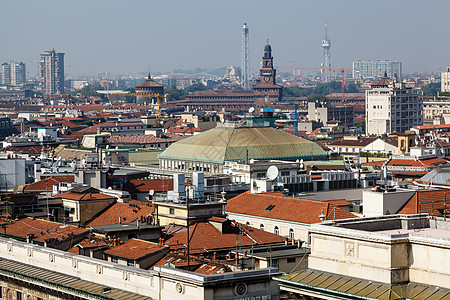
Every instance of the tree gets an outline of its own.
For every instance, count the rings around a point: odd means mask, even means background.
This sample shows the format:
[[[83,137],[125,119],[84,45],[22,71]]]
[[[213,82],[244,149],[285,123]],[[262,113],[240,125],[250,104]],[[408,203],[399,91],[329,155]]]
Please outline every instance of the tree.
[[[359,128],[363,128],[362,129],[363,134],[365,132],[365,128],[366,124],[365,126],[365,121],[359,121],[354,123],[355,127]]]
[[[96,92],[99,90],[103,90],[105,89],[98,85],[88,85],[84,87],[78,92],[81,94],[81,95],[86,97],[91,96],[98,96],[100,95]]]
[[[441,84],[439,83],[431,83],[429,84],[424,86],[423,85],[421,89],[422,91],[424,96],[437,96],[437,94],[440,90],[441,88]]]
[[[181,100],[185,99],[186,94],[185,90],[176,88],[176,86],[174,85],[170,87],[165,89],[165,93],[170,94],[170,98],[168,98],[169,102],[171,100]]]

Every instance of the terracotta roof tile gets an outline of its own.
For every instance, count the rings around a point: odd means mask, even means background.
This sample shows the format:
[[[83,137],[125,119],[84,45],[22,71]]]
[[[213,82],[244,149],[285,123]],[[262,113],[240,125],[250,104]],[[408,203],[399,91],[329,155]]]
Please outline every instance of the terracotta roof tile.
[[[48,239],[57,239],[61,241],[78,235],[90,233],[88,229],[78,228],[79,227],[38,219],[26,218],[7,225],[4,229],[7,235],[10,235],[22,238],[27,238],[27,235],[34,235],[33,239],[37,241],[43,242]]]
[[[138,260],[147,256],[163,251],[168,251],[169,247],[165,245],[160,245],[156,243],[151,242],[137,239],[131,239],[126,241],[122,244],[113,247],[103,252],[106,254],[120,257],[128,259]]]
[[[447,208],[446,206],[450,203],[450,191],[446,189],[442,189],[438,190],[420,190],[415,193],[398,212],[398,214],[413,214],[424,213],[436,216],[442,215]]]
[[[91,226],[117,224],[119,223],[119,216],[122,222],[127,223],[132,222],[142,217],[146,217],[155,211],[154,210],[153,206],[146,206],[138,204],[138,201],[133,202],[131,200],[130,203],[124,203],[120,202],[116,203],[102,213],[88,225]]]
[[[24,189],[26,191],[52,191],[53,189],[53,185],[56,185],[62,182],[73,182],[73,177],[72,175],[72,180],[68,181],[66,181],[66,180],[68,176],[64,177],[49,177],[31,184],[27,185]]]
[[[190,233],[190,253],[202,253],[215,250],[231,249],[236,246],[236,239],[238,235],[242,246],[256,245],[284,243],[285,239],[284,237],[265,231],[238,223],[234,223],[231,227],[231,231],[226,233],[222,233],[208,222],[199,222],[189,227]],[[168,239],[167,242],[171,247],[171,249],[185,249],[187,240],[186,228],[182,228],[173,234],[173,236]],[[241,228],[246,234],[239,235]],[[246,235],[247,233],[251,238]]]
[[[89,200],[107,200],[109,199],[114,200],[118,199],[116,197],[108,195],[101,193],[88,193],[84,194],[74,193],[70,191],[68,192],[62,193],[55,196],[65,199],[74,200],[78,201]]]
[[[282,197],[262,193],[258,194],[253,194],[248,191],[227,201],[225,208],[227,212],[243,214],[281,220],[290,221],[308,224],[321,223],[319,216],[323,213],[330,218],[343,219],[356,217],[357,216],[345,210],[339,208],[328,202],[294,198]],[[270,206],[274,206],[270,209],[266,209]]]
[[[142,145],[146,144],[165,143],[169,143],[178,141],[185,138],[185,136],[178,135],[174,134],[168,134],[167,136],[163,137],[157,137],[153,135],[146,135],[124,136],[110,136],[107,141],[111,144],[138,144]]]

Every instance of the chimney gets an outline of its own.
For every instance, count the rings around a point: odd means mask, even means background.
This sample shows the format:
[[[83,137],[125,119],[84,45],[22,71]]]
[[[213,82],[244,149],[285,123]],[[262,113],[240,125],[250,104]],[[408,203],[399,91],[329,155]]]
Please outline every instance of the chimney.
[[[119,216],[119,224],[122,224],[122,218],[123,217]]]

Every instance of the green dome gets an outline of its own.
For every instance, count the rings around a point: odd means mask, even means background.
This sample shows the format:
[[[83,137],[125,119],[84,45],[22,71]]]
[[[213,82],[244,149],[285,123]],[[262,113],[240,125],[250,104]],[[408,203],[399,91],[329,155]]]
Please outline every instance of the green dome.
[[[301,159],[323,159],[327,157],[326,153],[320,146],[315,143],[280,130],[270,127],[231,127],[220,125],[218,127],[182,140],[172,144],[163,152],[159,156],[160,159],[173,159],[189,161],[200,161],[220,163],[227,161],[244,160],[248,149],[248,159],[268,159],[292,160]]]

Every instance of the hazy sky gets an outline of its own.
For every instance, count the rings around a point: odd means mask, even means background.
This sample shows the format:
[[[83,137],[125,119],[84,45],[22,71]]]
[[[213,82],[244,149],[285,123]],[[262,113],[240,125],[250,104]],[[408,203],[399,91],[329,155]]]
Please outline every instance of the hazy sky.
[[[225,1],[209,0],[121,0],[0,0],[0,25],[1,31],[0,62],[14,60],[26,62],[29,74],[35,76],[40,53],[53,48],[66,54],[66,74],[96,74],[106,70],[111,74],[120,73],[146,72],[149,68],[154,72],[169,72],[176,68],[215,68],[233,64],[240,66],[242,24],[247,21],[250,32],[250,55],[251,67],[256,70],[259,66],[266,39],[270,40],[276,65],[294,65],[306,67],[318,67],[322,59],[321,39],[324,35],[324,24],[328,21],[329,37],[332,41],[331,56],[332,67],[351,67],[352,60],[365,59],[386,59],[403,61],[404,72],[439,70],[450,64],[450,41],[448,15],[450,8],[450,0],[378,0],[374,1],[358,0],[229,0]]]

